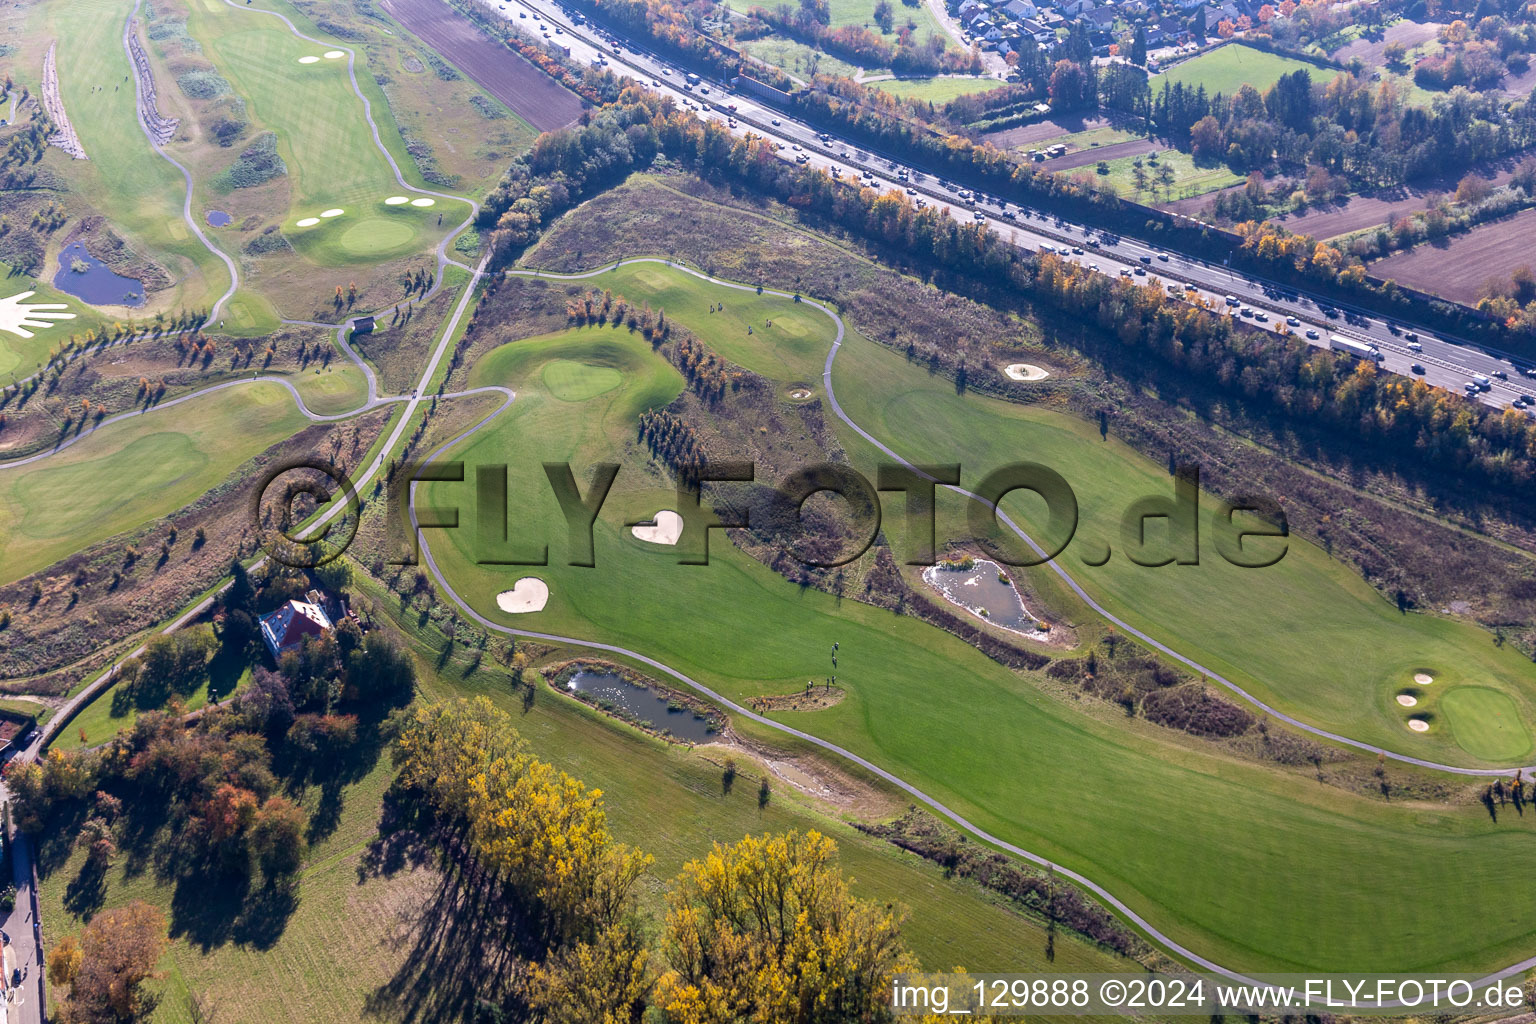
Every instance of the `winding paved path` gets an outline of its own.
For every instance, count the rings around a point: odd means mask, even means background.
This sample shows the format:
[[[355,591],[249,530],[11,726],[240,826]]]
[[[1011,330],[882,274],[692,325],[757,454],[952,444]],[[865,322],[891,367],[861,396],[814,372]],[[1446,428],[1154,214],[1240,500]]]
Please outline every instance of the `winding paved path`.
[[[837,744],[756,713],[665,663],[635,650],[598,641],[512,627],[487,618],[469,604],[445,578],[417,521],[415,502],[417,482],[410,483],[408,502],[412,530],[418,537],[421,554],[438,585],[468,617],[486,629],[506,635],[584,648],[629,658],[663,673],[738,715],[842,757],[894,785],[985,842],[1032,863],[1071,879],[1123,914],[1155,942],[1189,963],[1239,982],[1259,985],[1259,981],[1209,960],[1170,937],[1104,887],[1084,875],[987,832],[944,803],[881,766]],[[843,319],[826,305],[800,296],[800,302],[824,312],[836,324],[836,336],[824,364],[823,380],[831,406],[841,420],[884,454],[910,468],[915,467],[855,423],[837,403],[832,383],[832,366],[846,333]],[[534,271],[507,271],[509,275],[561,280],[588,280],[627,264],[657,262],[722,287],[757,293],[757,287],[725,281],[668,260],[640,257],[608,264],[597,270],[576,274],[559,274]],[[1241,689],[1122,622],[1087,595],[1054,560],[1050,564],[1075,592],[1108,620],[1260,706],[1268,708]],[[1320,730],[1268,709],[1271,713],[1307,731],[1430,768],[1471,775],[1505,775],[1509,773],[1458,768],[1415,759]],[[510,398],[503,408],[432,451],[421,464],[429,463],[477,432],[512,403]],[[1486,975],[1475,986],[1516,976],[1536,966],[1534,956]],[[1041,556],[1044,551],[1018,525],[987,502],[1009,528]],[[765,288],[761,293],[792,299],[794,294]],[[949,488],[981,502],[980,496],[958,487]]]
[[[136,70],[130,43],[134,25],[142,0],[136,0],[125,23],[123,37],[123,44],[135,85],[136,97],[135,121],[154,151],[178,170],[183,176],[185,187],[183,217],[187,225],[205,247],[224,263],[230,274],[230,284],[224,294],[209,308],[208,321],[215,320],[224,304],[233,297],[239,286],[239,272],[234,260],[209,239],[192,213],[194,179],[189,169],[167,153],[150,132],[138,112],[144,101],[143,84]]]

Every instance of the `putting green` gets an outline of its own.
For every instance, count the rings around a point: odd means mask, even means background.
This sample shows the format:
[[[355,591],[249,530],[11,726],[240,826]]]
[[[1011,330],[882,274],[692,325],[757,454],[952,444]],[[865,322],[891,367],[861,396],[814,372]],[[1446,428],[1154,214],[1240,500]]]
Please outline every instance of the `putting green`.
[[[391,250],[410,243],[417,235],[408,224],[384,218],[367,218],[351,226],[341,235],[340,244],[345,251],[358,255],[369,255]]]
[[[612,390],[622,382],[622,375],[613,367],[595,366],[570,360],[554,360],[545,364],[542,374],[543,382],[553,396],[565,402],[581,402]]]
[[[1525,755],[1531,749],[1531,739],[1512,700],[1504,694],[1485,687],[1461,686],[1445,691],[1439,707],[1449,722],[1453,736],[1458,744],[1474,756],[1495,760],[1510,760]]]
[[[241,463],[303,427],[306,423],[286,389],[260,382],[205,396],[173,409],[158,411],[107,427],[48,459],[0,473],[0,582],[12,581],[96,542],[141,525],[183,507],[223,482]]]

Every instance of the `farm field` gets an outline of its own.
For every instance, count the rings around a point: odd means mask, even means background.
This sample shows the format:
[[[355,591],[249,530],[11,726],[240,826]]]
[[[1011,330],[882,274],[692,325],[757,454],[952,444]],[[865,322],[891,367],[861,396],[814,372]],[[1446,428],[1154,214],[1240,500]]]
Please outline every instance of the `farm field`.
[[[928,79],[894,79],[870,83],[884,91],[902,98],[913,98],[941,105],[960,96],[989,91],[1005,84],[994,78],[983,78],[944,76]]]
[[[429,537],[437,562],[471,606],[510,625],[599,638],[647,652],[737,699],[784,691],[823,674],[826,649],[840,642],[839,683],[850,691],[841,705],[795,721],[898,772],[991,831],[1091,874],[1180,940],[1235,966],[1491,964],[1509,959],[1527,935],[1527,912],[1479,890],[1475,880],[1505,874],[1527,846],[1476,810],[1385,805],[1182,745],[1156,730],[1144,732],[1083,716],[949,635],[880,610],[797,587],[723,543],[712,544],[708,567],[676,565],[679,551],[698,551],[687,534],[678,550],[649,550],[621,525],[677,500],[638,471],[620,478],[595,531],[597,571],[564,569],[564,528],[541,482],[540,462],[571,460],[578,468],[621,453],[639,411],[670,401],[678,380],[638,337],[610,328],[583,328],[504,347],[479,362],[473,382],[513,387],[520,395],[512,409],[449,454],[471,466],[519,452],[509,468],[510,494],[544,494],[519,506],[524,538],[551,538],[549,568],[477,566],[473,503],[460,485],[425,485],[420,502],[460,507],[461,529]],[[741,330],[747,303],[780,304],[773,317],[802,312],[788,302],[696,284],[651,264],[602,275],[589,284],[665,309],[722,354],[766,373],[781,365],[803,380],[818,367],[830,331],[789,341]],[[941,434],[972,401],[856,336],[838,362],[839,392],[873,413],[899,395],[897,445],[920,423]],[[560,402],[541,388],[543,362],[581,360],[625,374],[625,383],[582,403]],[[550,581],[550,603],[539,613],[517,616],[496,612],[495,596],[524,574]],[[1286,577],[1280,591],[1323,598],[1341,583],[1307,553],[1303,571]],[[1390,695],[1373,686],[1354,690],[1351,718],[1389,718]],[[1129,477],[1122,452],[1093,456],[1105,487],[1122,496]],[[725,299],[727,313],[695,317],[661,296],[670,287],[696,291],[695,305]],[[980,428],[1021,450],[1006,416],[946,432],[970,440]],[[1078,783],[1109,764],[1118,766],[1114,789],[1083,800]],[[1463,869],[1450,879],[1423,867],[1455,848]],[[1330,608],[1376,608],[1363,583]],[[1088,428],[1052,427],[1073,451],[1088,448]],[[1352,913],[1368,907],[1379,928],[1363,933]],[[1047,432],[1030,435],[1044,455],[1060,451]],[[1398,885],[1405,876],[1419,881],[1410,900]],[[892,426],[882,413],[867,421],[878,433]],[[1155,468],[1142,463],[1142,479],[1157,481]],[[729,641],[743,634],[757,638],[750,647]],[[844,435],[858,461],[869,455]],[[1201,851],[1223,850],[1219,863]],[[982,721],[987,742],[974,742]]]
[[[35,463],[0,470],[0,580],[9,582],[91,544],[180,508],[225,479],[236,466],[307,424],[287,391],[274,383],[256,383],[234,387],[105,427],[61,452]]]
[[[1275,219],[1294,232],[1310,235],[1320,240],[1341,236],[1378,225],[1389,225],[1395,218],[1425,209],[1432,194],[1455,194],[1457,180],[1438,180],[1401,187],[1372,195],[1354,195],[1341,202],[1314,206],[1304,213],[1284,215]],[[1474,173],[1495,187],[1503,185],[1513,177],[1521,160],[1515,156],[1498,162],[1495,166],[1480,167]]]
[[[1233,95],[1244,85],[1251,85],[1262,93],[1284,75],[1297,70],[1307,70],[1312,76],[1314,83],[1324,83],[1335,75],[1307,62],[1232,43],[1203,54],[1172,67],[1151,79],[1150,84],[1154,94],[1160,92],[1163,82],[1180,83],[1192,88],[1203,85],[1209,95]]]
[[[411,33],[451,61],[491,95],[540,132],[570,125],[581,113],[581,100],[520,56],[481,33],[473,24],[446,4],[430,0],[382,0],[381,8]]]
[[[1506,219],[1481,225],[1451,239],[1443,246],[1425,244],[1372,263],[1369,269],[1372,275],[1466,304],[1475,304],[1488,280],[1506,281],[1515,269],[1533,263],[1530,242],[1531,232],[1536,229],[1536,210],[1526,210]]]

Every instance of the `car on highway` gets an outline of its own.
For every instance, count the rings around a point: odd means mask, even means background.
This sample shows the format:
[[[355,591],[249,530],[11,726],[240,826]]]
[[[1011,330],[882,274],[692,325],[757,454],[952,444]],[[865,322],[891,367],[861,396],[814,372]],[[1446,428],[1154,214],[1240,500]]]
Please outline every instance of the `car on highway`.
[[[1470,395],[1476,394],[1481,390],[1476,382],[1468,381],[1463,384],[1464,390]]]
[[[1410,343],[1419,341],[1419,337],[1417,333],[1412,331],[1409,331],[1404,334],[1405,339]]]
[[[1526,368],[1523,372],[1526,377],[1532,378],[1536,378],[1536,367],[1531,368]]]
[[[771,125],[777,127],[781,125],[781,121],[777,118],[773,118],[771,121]]]
[[[1145,276],[1147,272],[1145,268],[1139,266],[1134,269],[1135,275],[1140,276]]]
[[[1168,262],[1170,258],[1168,254],[1160,251],[1157,255],[1157,259],[1162,262]]]
[[[1416,375],[1422,375],[1426,372],[1425,367],[1418,363],[1413,363],[1410,369],[1412,373]]]
[[[1240,310],[1240,315],[1245,318],[1254,318],[1254,310],[1249,307],[1242,307]]]
[[[918,195],[918,192],[915,188],[909,187],[905,190],[907,195],[914,196]]]
[[[1146,255],[1139,256],[1139,262],[1145,265],[1149,265],[1152,261],[1150,256]]]
[[[1080,247],[1074,246],[1072,249],[1072,253],[1075,255],[1084,255],[1084,250]]]
[[[986,215],[980,211],[975,211],[973,215],[973,219],[978,222],[985,221]]]
[[[1258,311],[1254,313],[1254,318],[1259,322],[1268,322],[1269,318],[1268,314],[1262,311]]]
[[[1286,324],[1291,327],[1298,327],[1302,324],[1295,316],[1287,316],[1285,320]]]
[[[1306,338],[1310,340],[1319,340],[1320,336],[1319,332],[1310,328],[1305,331]]]
[[[1508,380],[1507,372],[1501,369],[1497,369],[1491,372],[1491,376],[1498,379],[1506,381]]]
[[[1240,305],[1240,300],[1236,297],[1232,295],[1227,295],[1224,300],[1226,305],[1230,307],[1235,307]]]

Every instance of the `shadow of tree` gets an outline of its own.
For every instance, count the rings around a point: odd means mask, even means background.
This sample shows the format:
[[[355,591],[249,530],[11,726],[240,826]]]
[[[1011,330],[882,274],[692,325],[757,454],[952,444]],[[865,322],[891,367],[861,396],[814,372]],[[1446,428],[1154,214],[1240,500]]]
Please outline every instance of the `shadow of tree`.
[[[63,901],[65,909],[86,922],[104,905],[107,891],[105,863],[88,858],[82,865],[79,871],[66,887]]]

